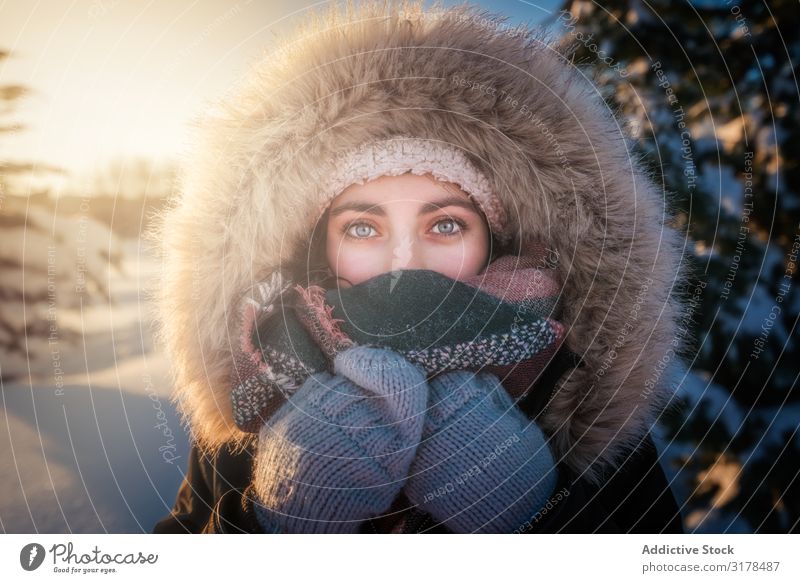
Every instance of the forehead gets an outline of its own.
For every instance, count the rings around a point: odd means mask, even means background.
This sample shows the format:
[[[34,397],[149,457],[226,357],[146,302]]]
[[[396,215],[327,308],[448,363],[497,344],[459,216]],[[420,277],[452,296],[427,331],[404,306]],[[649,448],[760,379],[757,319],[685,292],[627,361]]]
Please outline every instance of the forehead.
[[[383,176],[362,185],[358,184],[351,185],[341,192],[331,203],[331,209],[335,208],[345,203],[356,202],[361,202],[379,205],[390,203],[401,203],[415,205],[439,201],[446,198],[458,200],[469,203],[467,207],[477,210],[468,194],[460,188],[457,184],[439,181],[429,175],[425,176],[408,173],[396,176]]]

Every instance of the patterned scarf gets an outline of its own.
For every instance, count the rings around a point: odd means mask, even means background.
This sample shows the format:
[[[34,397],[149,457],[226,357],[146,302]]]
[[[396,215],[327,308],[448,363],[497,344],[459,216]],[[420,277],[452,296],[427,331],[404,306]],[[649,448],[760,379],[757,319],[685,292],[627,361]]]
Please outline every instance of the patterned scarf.
[[[432,270],[417,269],[387,272],[349,288],[325,289],[319,286],[294,285],[284,272],[275,271],[268,280],[254,286],[254,293],[245,298],[241,311],[239,344],[234,355],[232,402],[235,423],[245,432],[258,432],[262,425],[310,375],[325,370],[333,373],[332,362],[337,353],[357,344],[388,348],[401,353],[408,361],[421,365],[429,377],[455,369],[493,372],[516,401],[526,395],[534,386],[564,340],[565,328],[559,321],[559,287],[553,266],[547,264],[546,248],[533,244],[521,255],[503,255],[492,262],[481,274],[457,281]]]

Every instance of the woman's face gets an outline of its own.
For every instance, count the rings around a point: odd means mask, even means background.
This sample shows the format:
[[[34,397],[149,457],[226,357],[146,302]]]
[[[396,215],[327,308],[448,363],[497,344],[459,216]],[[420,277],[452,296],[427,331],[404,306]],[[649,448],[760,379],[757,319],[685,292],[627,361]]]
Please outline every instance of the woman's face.
[[[439,182],[431,177],[408,173],[398,176],[383,176],[362,185],[353,184],[340,193],[331,203],[328,214],[326,245],[327,262],[343,287],[349,287],[386,272],[405,269],[430,269],[456,280],[479,274],[485,267],[490,255],[490,232],[484,217],[465,192],[455,184]]]

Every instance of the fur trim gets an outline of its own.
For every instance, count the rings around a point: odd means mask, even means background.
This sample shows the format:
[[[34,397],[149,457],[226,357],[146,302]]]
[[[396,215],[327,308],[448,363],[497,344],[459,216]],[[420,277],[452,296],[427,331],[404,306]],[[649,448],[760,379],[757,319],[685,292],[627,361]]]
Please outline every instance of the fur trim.
[[[682,281],[679,235],[664,224],[671,219],[661,193],[630,151],[621,127],[584,74],[569,61],[570,50],[534,31],[508,28],[506,18],[471,5],[422,9],[422,3],[365,2],[319,15],[256,66],[232,95],[196,123],[195,148],[186,155],[180,178],[180,197],[163,218],[164,274],[159,306],[162,337],[171,359],[178,405],[199,446],[209,450],[248,438],[233,423],[229,381],[241,291],[267,276],[266,269],[288,259],[310,236],[305,220],[319,207],[319,161],[355,149],[364,142],[403,134],[440,141],[460,148],[489,178],[506,208],[512,232],[517,239],[545,241],[558,257],[568,344],[588,365],[565,374],[542,423],[556,454],[587,479],[597,481],[635,447],[673,395],[660,363],[678,358],[684,343],[677,329],[678,299],[672,289]]]

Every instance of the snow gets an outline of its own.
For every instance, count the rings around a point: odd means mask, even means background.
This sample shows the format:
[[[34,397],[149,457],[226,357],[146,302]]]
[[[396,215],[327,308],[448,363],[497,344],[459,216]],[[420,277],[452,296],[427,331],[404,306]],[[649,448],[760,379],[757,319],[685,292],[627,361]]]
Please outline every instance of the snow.
[[[738,216],[742,213],[744,198],[744,184],[738,179],[730,165],[719,165],[705,161],[701,166],[699,181],[704,191],[716,198],[727,213],[733,216]]]
[[[167,363],[154,348],[141,287],[158,275],[157,261],[139,254],[134,242],[127,245],[120,269],[106,279],[112,303],[87,301],[86,307],[59,307],[57,314],[61,376],[57,379],[47,338],[27,337],[29,355],[16,354],[21,374],[12,381],[2,380],[2,411],[0,415],[0,492],[0,529],[10,533],[42,532],[49,533],[150,532],[156,521],[169,513],[186,468],[188,440],[170,398]],[[10,355],[3,353],[3,374],[7,373]]]
[[[798,431],[798,420],[800,420],[800,403],[796,402],[769,407],[760,407],[752,412],[748,417],[748,421],[753,424],[753,429],[761,436],[753,443],[752,447],[741,455],[744,460],[757,459],[759,450],[769,448],[782,448],[786,446],[800,449],[800,431]]]
[[[684,526],[687,532],[695,534],[746,534],[753,533],[753,528],[747,520],[739,514],[713,507],[706,510],[696,510],[692,512],[686,517]]]
[[[788,310],[792,310],[790,302],[777,300],[778,294],[768,288],[764,281],[774,281],[781,277],[783,272],[783,256],[779,247],[773,243],[767,248],[757,243],[753,252],[761,254],[757,257],[759,272],[759,278],[740,295],[732,299],[734,311],[723,310],[717,322],[720,331],[724,336],[733,339],[729,347],[731,360],[749,356],[737,354],[737,345],[742,345],[741,336],[752,338],[754,343],[757,338],[774,342],[788,349],[790,342],[789,333],[783,320]],[[745,273],[741,267],[736,277],[744,277]]]
[[[699,414],[704,414],[710,423],[720,422],[726,430],[728,435],[732,436],[736,434],[745,421],[745,413],[732,398],[730,392],[724,387],[716,383],[705,380],[697,374],[689,373],[683,381],[677,386],[676,395],[686,400],[687,404],[686,415],[686,423],[690,422],[693,417]]]
[[[731,4],[725,0],[690,0],[689,3],[696,7],[700,9],[716,9],[729,7]]]
[[[626,14],[625,21],[628,26],[631,26],[648,23],[653,23],[657,22],[657,17],[653,14],[651,10],[647,8],[642,0],[632,0],[629,5],[629,8]]]
[[[0,461],[5,469],[0,476],[4,495],[0,507],[3,532],[44,532],[48,533],[85,532],[149,532],[156,521],[169,512],[184,470],[179,463],[186,459],[187,451],[185,440],[177,443],[173,458],[176,463],[168,463],[158,448],[168,446],[160,429],[155,429],[157,413],[150,398],[110,386],[65,385],[63,395],[57,395],[47,386],[18,385],[3,386],[3,413],[0,424],[5,426],[0,433]],[[174,412],[168,410],[166,421],[176,434],[182,435]]]
[[[701,417],[701,426],[721,425],[727,434],[728,445],[718,452],[715,462],[698,474],[692,464],[705,450],[701,435],[696,436],[697,440],[687,441],[668,440],[663,427],[656,425],[652,432],[654,442],[661,456],[660,461],[684,517],[684,525],[687,532],[702,533],[751,533],[755,527],[729,503],[739,494],[741,476],[752,475],[754,464],[765,461],[764,457],[771,448],[800,447],[797,421],[800,416],[800,403],[791,403],[772,406],[764,406],[748,410],[739,405],[725,388],[711,380],[707,372],[682,371],[670,370],[677,397],[685,399],[684,423],[689,424]],[[744,427],[758,435],[750,448],[743,451],[735,451],[730,447],[734,436]],[[711,492],[715,493],[708,502],[701,505],[696,501]]]
[[[749,119],[749,116],[745,114],[744,116],[735,118],[726,123],[716,125],[716,132],[717,136],[724,146],[725,151],[729,153],[734,151],[744,138],[744,133],[745,127],[752,127],[752,123]]]

